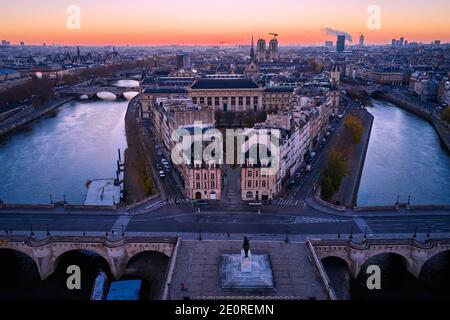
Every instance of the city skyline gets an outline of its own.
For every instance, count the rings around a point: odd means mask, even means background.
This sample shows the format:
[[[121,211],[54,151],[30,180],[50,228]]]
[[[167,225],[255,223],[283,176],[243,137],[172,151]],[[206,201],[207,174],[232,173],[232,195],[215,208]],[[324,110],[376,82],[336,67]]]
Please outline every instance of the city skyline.
[[[96,45],[165,45],[169,44],[192,45],[218,45],[221,41],[231,45],[249,43],[251,36],[269,39],[269,32],[280,33],[280,43],[286,45],[304,45],[323,44],[325,40],[337,41],[335,36],[326,34],[323,30],[329,28],[347,32],[353,36],[355,45],[360,34],[365,34],[366,44],[389,44],[392,38],[404,37],[408,40],[427,43],[438,39],[444,42],[450,41],[450,32],[446,15],[450,8],[448,1],[436,1],[431,4],[424,4],[418,1],[399,1],[393,4],[386,1],[379,1],[378,5],[381,11],[381,29],[369,30],[366,23],[369,17],[367,10],[372,4],[368,1],[347,1],[336,6],[329,0],[313,3],[289,0],[277,1],[248,1],[241,3],[234,0],[223,3],[202,0],[176,1],[169,3],[158,3],[154,1],[137,0],[128,8],[124,8],[121,2],[109,1],[107,6],[83,0],[74,2],[44,0],[37,4],[20,1],[14,3],[1,1],[0,26],[0,37],[18,45],[22,40],[27,44]],[[67,8],[73,4],[80,8],[81,29],[70,30],[65,26],[68,18]]]

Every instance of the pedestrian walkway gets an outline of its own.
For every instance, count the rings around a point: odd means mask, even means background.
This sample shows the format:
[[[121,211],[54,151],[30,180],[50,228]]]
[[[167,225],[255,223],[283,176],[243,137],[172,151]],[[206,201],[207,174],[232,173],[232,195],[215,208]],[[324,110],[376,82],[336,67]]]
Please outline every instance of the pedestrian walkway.
[[[292,199],[283,200],[279,199],[281,200],[276,200],[275,203],[276,206],[296,206],[303,205],[304,203],[303,201]]]
[[[295,217],[292,223],[295,224],[314,224],[333,223],[338,223],[345,222],[344,220],[329,218],[310,217],[304,216],[300,216],[302,217]]]

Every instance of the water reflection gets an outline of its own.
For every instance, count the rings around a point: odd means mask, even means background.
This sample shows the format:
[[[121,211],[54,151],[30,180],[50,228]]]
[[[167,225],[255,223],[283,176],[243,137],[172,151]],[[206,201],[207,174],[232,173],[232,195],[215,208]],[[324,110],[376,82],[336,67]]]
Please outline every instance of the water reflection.
[[[115,177],[117,149],[126,149],[126,141],[124,129],[124,118],[128,102],[114,102],[104,101],[90,102],[74,101],[63,106],[53,117],[49,117],[38,120],[22,130],[10,136],[4,137],[0,140],[0,175],[2,179],[0,186],[0,200],[11,203],[49,203],[49,194],[53,195],[54,200],[62,201],[64,193],[70,203],[83,204],[86,196],[86,181],[90,179],[99,179]]]
[[[397,195],[400,195],[400,201],[406,203],[410,194],[412,204],[450,204],[450,155],[444,148],[435,130],[427,121],[389,103],[375,100],[374,107],[368,110],[375,118],[358,195],[358,205],[362,206],[373,205],[393,205],[397,199]]]

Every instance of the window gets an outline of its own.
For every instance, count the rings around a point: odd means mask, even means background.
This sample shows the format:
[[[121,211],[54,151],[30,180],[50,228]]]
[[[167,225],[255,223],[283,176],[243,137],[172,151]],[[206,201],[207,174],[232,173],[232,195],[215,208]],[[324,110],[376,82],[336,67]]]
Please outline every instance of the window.
[[[204,97],[200,97],[200,104],[204,104],[205,102],[205,98]]]
[[[250,179],[247,184],[247,187],[250,188],[252,187],[252,182]]]
[[[259,100],[258,97],[253,97],[253,103],[254,105],[258,105]]]
[[[243,106],[243,97],[239,97],[238,100],[238,104],[239,106]]]
[[[200,180],[200,174],[198,173],[196,173],[196,180]]]
[[[219,106],[220,104],[220,100],[217,96],[215,99],[215,106]]]
[[[197,104],[197,97],[193,97],[192,99],[194,104]]]
[[[231,105],[234,106],[236,105],[236,98],[235,97],[231,97]]]
[[[261,182],[261,186],[262,188],[266,188],[266,181],[264,180],[262,181]]]
[[[248,171],[248,177],[252,177],[252,171]]]
[[[196,189],[200,189],[200,186],[201,188],[200,182],[196,182]]]
[[[215,189],[215,182],[213,181],[211,181],[211,189]]]
[[[207,104],[208,106],[212,106],[212,97],[208,97],[207,100]]]
[[[246,104],[248,107],[251,103],[251,97],[246,97]]]
[[[211,173],[211,179],[214,180],[215,178],[215,174],[213,173]]]

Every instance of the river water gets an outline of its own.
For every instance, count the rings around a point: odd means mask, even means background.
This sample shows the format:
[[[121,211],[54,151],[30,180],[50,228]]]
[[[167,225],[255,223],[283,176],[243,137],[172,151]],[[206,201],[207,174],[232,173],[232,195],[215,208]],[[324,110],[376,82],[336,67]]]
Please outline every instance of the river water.
[[[124,118],[128,101],[72,101],[60,107],[54,114],[40,119],[9,136],[1,137],[0,142],[0,199],[8,203],[45,204],[50,202],[50,195],[54,196],[52,201],[62,201],[65,194],[69,203],[74,204],[83,204],[87,193],[86,182],[94,179],[115,178],[117,155],[118,147],[123,151],[127,147],[124,126]]]
[[[375,117],[358,194],[358,206],[393,205],[397,200],[397,195],[400,195],[400,202],[406,203],[410,194],[412,204],[450,204],[450,154],[441,143],[438,134],[429,122],[388,102],[377,100],[373,100],[374,108],[369,108],[369,112]]]

